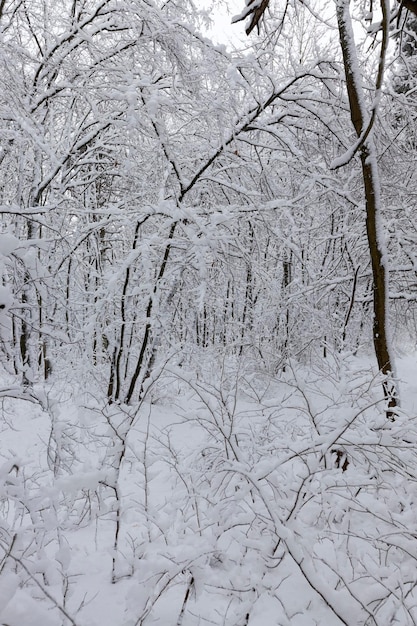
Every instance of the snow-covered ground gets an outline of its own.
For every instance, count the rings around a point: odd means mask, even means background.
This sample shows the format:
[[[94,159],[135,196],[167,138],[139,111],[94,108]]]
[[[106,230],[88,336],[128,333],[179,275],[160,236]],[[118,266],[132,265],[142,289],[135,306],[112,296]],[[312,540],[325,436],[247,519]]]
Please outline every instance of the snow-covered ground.
[[[10,626],[152,626],[281,626],[393,624],[417,624],[416,418],[417,406],[416,355],[398,360],[403,406],[396,422],[386,421],[378,377],[370,361],[346,356],[302,367],[293,367],[276,377],[238,373],[226,365],[199,379],[183,368],[163,373],[139,407],[107,406],[93,390],[57,383],[36,389],[24,400],[4,376],[1,403],[1,431],[0,624]]]

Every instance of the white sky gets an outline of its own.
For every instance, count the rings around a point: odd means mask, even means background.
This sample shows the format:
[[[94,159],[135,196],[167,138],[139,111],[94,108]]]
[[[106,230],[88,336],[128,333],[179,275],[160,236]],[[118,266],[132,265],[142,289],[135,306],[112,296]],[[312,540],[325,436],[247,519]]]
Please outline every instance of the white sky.
[[[228,45],[227,44],[233,42],[237,45],[243,42],[247,45],[247,37],[245,33],[245,22],[243,21],[236,24],[231,24],[233,16],[240,14],[246,6],[245,0],[215,0],[215,2],[209,2],[205,0],[196,0],[196,6],[200,5],[206,7],[211,6],[210,11],[211,18],[213,21],[213,26],[208,33],[209,36],[215,43]]]

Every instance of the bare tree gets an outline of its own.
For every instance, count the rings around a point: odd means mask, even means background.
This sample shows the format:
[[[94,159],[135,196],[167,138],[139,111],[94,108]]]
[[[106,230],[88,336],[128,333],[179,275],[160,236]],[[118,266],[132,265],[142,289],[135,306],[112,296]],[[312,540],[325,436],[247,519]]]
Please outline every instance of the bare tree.
[[[370,108],[366,103],[365,91],[363,87],[363,72],[359,66],[354,33],[351,23],[350,0],[343,0],[336,3],[336,16],[345,75],[351,121],[357,137],[356,143],[344,156],[334,162],[334,167],[340,167],[346,164],[359,152],[361,162],[363,186],[366,204],[366,231],[371,262],[373,286],[373,341],[378,367],[384,376],[383,390],[387,405],[387,418],[394,419],[398,398],[398,391],[394,382],[395,372],[393,356],[391,351],[388,327],[388,274],[387,257],[382,230],[381,213],[381,187],[376,152],[373,139],[373,132],[379,104],[385,69],[385,61],[388,45],[390,18],[390,9],[388,0],[381,0],[380,5],[382,16],[381,29],[382,35],[378,68]],[[249,3],[247,8],[235,21],[249,17],[249,24],[246,30],[248,34],[257,26],[268,6],[269,2]],[[285,19],[285,10],[281,18],[281,24]]]

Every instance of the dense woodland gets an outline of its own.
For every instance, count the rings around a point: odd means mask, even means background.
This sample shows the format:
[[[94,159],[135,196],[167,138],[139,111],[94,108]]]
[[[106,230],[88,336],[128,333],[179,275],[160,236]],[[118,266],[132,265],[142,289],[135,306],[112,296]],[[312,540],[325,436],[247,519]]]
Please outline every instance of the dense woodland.
[[[417,336],[417,106],[417,19],[412,2],[390,6],[388,0],[288,0],[252,1],[233,19],[235,32],[249,32],[244,45],[214,45],[207,33],[218,4],[208,8],[187,0],[0,0],[0,350],[1,354],[0,421],[0,625],[5,626],[202,626],[417,625],[417,525],[415,518],[417,483],[415,348]],[[408,358],[403,378],[395,365]],[[100,573],[90,574],[92,562],[99,563]]]
[[[4,2],[2,18],[1,162],[2,262],[2,352],[5,369],[27,387],[62,371],[62,362],[95,379],[110,402],[138,403],[148,380],[170,359],[182,365],[230,355],[270,372],[280,372],[290,355],[303,362],[333,351],[370,349],[372,342],[372,271],[365,227],[364,186],[358,160],[354,158],[355,140],[336,25],[329,25],[298,4],[282,7],[265,19],[265,34],[248,42],[247,50],[233,53],[203,37],[204,24],[192,5],[170,3],[161,7],[138,2],[74,2],[29,4]],[[380,51],[380,25],[362,17],[371,34],[357,48],[365,120],[377,111],[372,132],[382,189],[379,199],[384,217],[381,247],[388,249],[390,278],[390,334],[401,347],[415,346],[414,169],[413,45],[404,29],[405,10],[386,27],[402,26],[389,52],[383,94],[375,93]],[[354,7],[359,20],[367,5]]]

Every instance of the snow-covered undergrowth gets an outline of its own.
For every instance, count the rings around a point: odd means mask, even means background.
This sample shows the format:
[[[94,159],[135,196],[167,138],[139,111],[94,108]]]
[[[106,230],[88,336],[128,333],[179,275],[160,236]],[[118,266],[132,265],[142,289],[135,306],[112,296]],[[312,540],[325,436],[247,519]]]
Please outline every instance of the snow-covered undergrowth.
[[[108,406],[90,389],[66,389],[57,383],[22,396],[4,377],[2,389],[1,431],[0,624],[11,626],[151,626],[223,625],[238,626],[417,624],[416,420],[414,358],[405,358],[398,364],[403,392],[403,409],[395,422],[386,421],[378,377],[373,375],[369,363],[346,357],[303,368],[293,365],[275,379],[239,373],[226,366],[196,379],[192,371],[166,369],[139,407]]]

